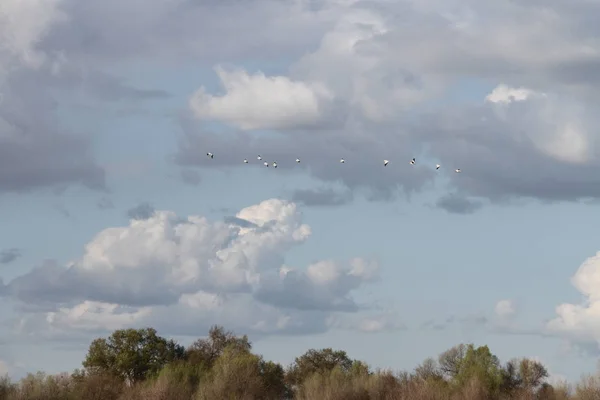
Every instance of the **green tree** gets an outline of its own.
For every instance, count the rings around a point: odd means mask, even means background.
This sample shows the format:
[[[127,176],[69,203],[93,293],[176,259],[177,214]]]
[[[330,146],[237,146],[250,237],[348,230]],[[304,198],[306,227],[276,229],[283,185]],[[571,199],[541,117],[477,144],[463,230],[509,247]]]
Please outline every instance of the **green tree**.
[[[107,373],[120,378],[129,384],[140,381],[157,374],[167,363],[183,358],[185,349],[172,340],[168,340],[157,335],[156,330],[151,328],[143,329],[125,329],[115,331],[110,337],[95,339],[90,346],[83,365],[88,371]]]
[[[216,359],[208,377],[200,386],[197,396],[199,400],[226,399],[272,399],[266,395],[266,387],[261,368],[266,366],[261,364],[261,357],[246,351],[240,351],[240,349],[233,346],[228,346],[223,350],[221,355]]]
[[[246,335],[239,337],[230,331],[225,331],[223,327],[215,325],[210,328],[208,337],[204,339],[197,339],[186,351],[186,359],[193,364],[203,364],[209,368],[213,366],[215,362],[223,353],[225,349],[232,347],[244,352],[250,352],[252,348],[251,343]]]
[[[296,358],[294,362],[289,369],[286,377],[288,382],[293,385],[299,385],[307,378],[316,373],[329,372],[338,366],[342,372],[349,372],[353,365],[353,360],[348,357],[345,351],[339,350],[335,351],[329,348],[319,350],[311,349],[301,356]]]
[[[279,400],[283,398],[291,398],[292,394],[285,382],[285,372],[283,368],[280,364],[269,361],[264,361],[261,356],[259,363],[259,368],[260,374],[263,380],[265,399],[275,399]]]
[[[478,380],[490,394],[497,395],[500,391],[501,386],[503,382],[503,372],[499,360],[490,350],[488,346],[482,346],[475,348],[473,344],[468,344],[464,356],[458,365],[459,369],[454,381],[460,386],[464,386],[474,379]]]

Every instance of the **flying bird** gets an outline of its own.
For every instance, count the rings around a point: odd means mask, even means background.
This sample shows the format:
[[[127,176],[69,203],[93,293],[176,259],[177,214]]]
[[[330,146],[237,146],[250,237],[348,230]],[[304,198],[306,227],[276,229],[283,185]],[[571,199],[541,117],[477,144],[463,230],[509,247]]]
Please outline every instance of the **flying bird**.
[[[461,173],[461,169],[455,169],[456,174],[457,173]]]
[[[263,163],[265,167],[269,167],[269,164],[266,162]]]
[[[384,166],[387,166],[389,162],[388,160],[384,160]]]
[[[245,158],[243,162],[247,164],[248,162],[247,158],[246,160]]]
[[[300,163],[300,159],[298,158],[296,158],[296,163]]]
[[[345,163],[345,161],[342,157],[342,159],[340,159],[340,163]]]
[[[416,163],[416,159],[414,158],[412,158],[412,160],[410,162],[411,165],[414,165]]]
[[[272,165],[274,168],[277,168],[277,163],[275,162],[273,162]]]
[[[262,158],[259,154],[257,158],[258,160],[262,160]]]
[[[212,159],[214,158],[214,155],[211,153],[209,152],[205,154],[207,155],[207,156]]]
[[[436,164],[436,170],[440,170],[439,169],[441,165],[440,164]]]

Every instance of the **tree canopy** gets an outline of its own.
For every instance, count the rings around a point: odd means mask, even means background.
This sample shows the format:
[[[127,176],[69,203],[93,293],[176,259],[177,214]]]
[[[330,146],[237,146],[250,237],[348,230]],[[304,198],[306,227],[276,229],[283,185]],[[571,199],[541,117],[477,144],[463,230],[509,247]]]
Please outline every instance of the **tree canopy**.
[[[552,385],[546,379],[549,375],[545,366],[538,361],[525,358],[509,360],[504,366],[489,347],[470,344],[460,344],[449,349],[435,358],[427,358],[411,372],[393,373],[389,371],[373,370],[364,361],[353,359],[343,350],[330,348],[310,349],[296,359],[285,370],[280,363],[267,360],[253,352],[252,345],[247,336],[239,336],[219,326],[212,326],[206,337],[197,339],[186,349],[175,341],[160,337],[153,328],[117,330],[107,337],[93,340],[83,363],[85,369],[69,375],[48,376],[44,374],[29,375],[18,384],[13,384],[8,378],[0,382],[0,400],[76,400],[80,399],[101,400],[204,400],[214,399],[277,400],[285,399],[308,400],[320,399],[327,400],[510,400],[580,400],[597,399],[600,392],[600,375],[587,377],[571,393],[568,387]]]
[[[131,383],[137,382],[157,373],[168,363],[184,357],[184,347],[171,340],[158,336],[156,330],[151,328],[143,329],[127,329],[117,330],[107,338],[98,338],[93,341],[83,362],[83,366],[90,371],[108,373]]]

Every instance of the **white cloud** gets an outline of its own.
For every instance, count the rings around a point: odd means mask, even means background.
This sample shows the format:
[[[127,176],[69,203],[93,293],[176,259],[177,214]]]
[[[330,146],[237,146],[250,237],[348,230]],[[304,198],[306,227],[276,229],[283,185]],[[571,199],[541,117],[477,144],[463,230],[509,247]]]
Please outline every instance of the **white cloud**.
[[[519,123],[523,124],[523,117],[527,118],[526,133],[538,150],[547,155],[559,161],[575,164],[583,164],[589,161],[592,156],[592,149],[589,136],[584,122],[585,112],[573,102],[569,103],[562,97],[534,91],[523,87],[519,88],[512,88],[503,84],[496,87],[485,99],[486,101],[503,107],[494,108],[496,115],[505,121],[515,120],[519,117]]]
[[[509,103],[515,101],[521,101],[525,100],[535,92],[525,88],[511,88],[506,85],[502,84],[496,87],[491,93],[486,96],[485,100],[494,103]]]
[[[197,117],[203,119],[214,119],[223,121],[245,130],[266,129],[283,129],[309,127],[315,125],[324,120],[328,105],[333,99],[332,93],[322,84],[312,84],[299,81],[294,81],[284,76],[266,76],[261,72],[251,75],[240,69],[228,71],[221,67],[217,67],[216,72],[225,90],[223,96],[215,96],[208,94],[203,87],[195,92],[190,100],[190,107]]]
[[[353,291],[377,279],[378,266],[377,262],[356,258],[344,263],[331,260],[319,261],[301,269],[284,265],[284,255],[292,247],[302,243],[311,236],[311,227],[302,223],[301,214],[294,203],[272,199],[240,210],[230,222],[212,222],[201,216],[181,218],[171,211],[157,211],[147,219],[131,219],[128,226],[108,228],[100,232],[86,245],[83,256],[64,267],[45,265],[11,281],[6,288],[8,294],[23,303],[54,309],[23,317],[18,326],[22,334],[40,330],[44,325],[54,335],[62,332],[112,330],[131,325],[150,324],[179,333],[192,332],[205,325],[217,321],[262,333],[310,332],[326,329],[326,318],[336,311],[357,312],[361,308],[352,297]],[[179,322],[173,323],[173,315],[181,315]],[[242,227],[236,221],[245,221]]]
[[[7,0],[0,3],[0,72],[2,72],[2,56],[11,56],[16,57],[30,67],[39,67],[45,60],[45,54],[39,51],[36,47],[41,38],[49,31],[54,24],[66,21],[68,17],[58,8],[62,0],[35,0],[29,1]]]
[[[288,74],[276,77],[281,81],[324,86],[334,100],[334,111],[321,114],[321,125],[298,135],[283,135],[276,141],[238,133],[230,140],[206,133],[205,127],[185,125],[186,140],[182,141],[177,160],[182,166],[235,165],[248,154],[267,152],[277,159],[286,159],[301,153],[315,178],[356,190],[369,189],[371,199],[393,199],[399,189],[408,193],[428,187],[435,176],[426,169],[416,168],[418,175],[393,168],[383,176],[371,165],[373,160],[388,158],[394,163],[417,156],[437,159],[444,166],[442,174],[457,168],[473,172],[449,178],[449,191],[478,205],[524,197],[553,201],[600,197],[600,185],[596,172],[600,152],[595,139],[596,127],[600,122],[595,111],[596,87],[600,80],[593,67],[600,64],[600,48],[594,39],[597,28],[589,24],[586,16],[597,10],[597,6],[582,1],[567,10],[562,3],[553,2],[543,9],[532,4],[495,1],[483,3],[470,0],[417,2],[410,0],[391,2],[377,0],[372,2],[318,2],[312,5],[321,19],[326,8],[334,23],[305,54],[290,65]],[[288,125],[283,123],[279,106],[264,114],[261,99],[227,107],[222,120],[233,120],[239,116],[260,116],[260,121],[240,117],[237,126],[299,126],[288,113]],[[227,155],[210,164],[202,158],[201,145]],[[208,103],[229,99],[227,91],[221,98],[202,92],[203,115],[209,115]],[[344,169],[331,167],[327,160],[338,157],[356,160]],[[488,94],[478,93],[484,85],[493,85]],[[289,102],[280,102],[283,109],[296,97],[289,95]],[[240,73],[249,82],[256,76]],[[462,92],[474,98],[464,101]],[[482,104],[475,100],[479,96],[486,99]],[[298,117],[304,107],[298,107]]]
[[[597,343],[600,347],[600,252],[584,261],[570,281],[575,287],[587,299],[581,304],[576,304],[564,303],[556,307],[557,317],[547,323],[547,328],[552,332],[560,334],[575,341]]]
[[[496,304],[495,308],[495,312],[498,317],[503,318],[509,318],[515,315],[516,313],[516,308],[514,302],[511,300],[501,300]]]

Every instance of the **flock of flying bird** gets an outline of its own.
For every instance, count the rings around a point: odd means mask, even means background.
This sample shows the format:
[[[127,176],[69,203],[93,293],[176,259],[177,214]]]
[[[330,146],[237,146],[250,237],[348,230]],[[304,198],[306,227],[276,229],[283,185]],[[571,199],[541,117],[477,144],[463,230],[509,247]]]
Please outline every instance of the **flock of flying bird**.
[[[277,168],[277,162],[273,162],[270,164],[266,161],[262,163],[265,167],[269,167],[270,165],[275,168]],[[206,156],[212,159],[214,158],[214,154],[209,152],[205,154],[208,155]],[[416,165],[416,160],[417,159],[413,158],[412,159],[409,163],[412,165]],[[386,166],[389,164],[389,160],[383,160],[383,165]],[[440,164],[436,164],[436,170],[439,170],[441,166]],[[258,154],[257,160],[262,161],[262,157]],[[243,161],[246,165],[247,164],[249,163],[248,159],[244,159]],[[457,173],[461,173],[461,169],[455,169],[456,174]],[[338,161],[341,163],[345,163],[345,158],[344,160],[343,158]],[[299,158],[296,158],[296,163],[300,163],[301,162]]]

